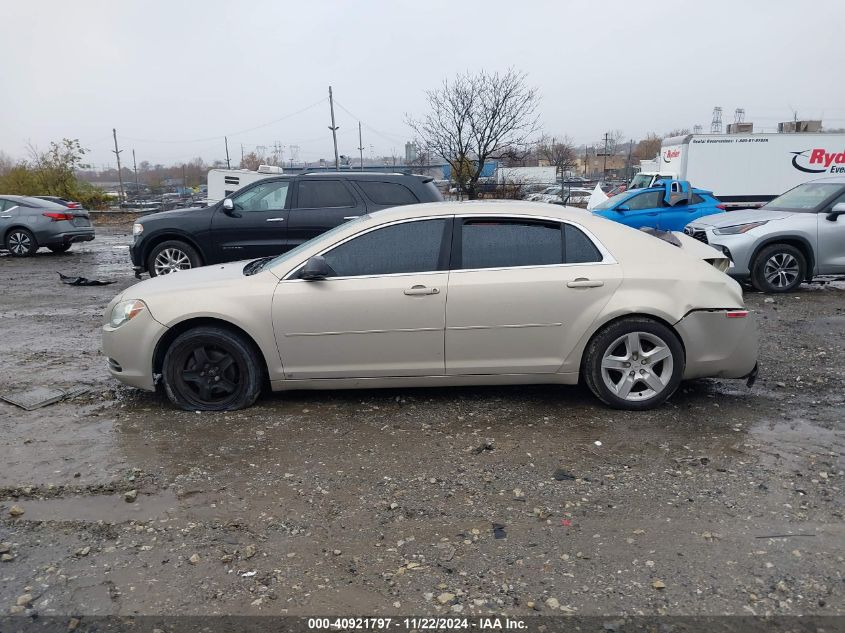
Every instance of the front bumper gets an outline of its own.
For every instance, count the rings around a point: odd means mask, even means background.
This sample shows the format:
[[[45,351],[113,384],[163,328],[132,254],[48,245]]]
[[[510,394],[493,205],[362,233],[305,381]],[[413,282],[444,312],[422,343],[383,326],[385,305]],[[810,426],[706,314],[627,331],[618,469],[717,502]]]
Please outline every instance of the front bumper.
[[[725,235],[716,235],[711,227],[689,224],[683,232],[701,241],[722,252],[731,259],[733,265],[726,273],[731,276],[744,279],[750,276],[750,260],[757,240],[747,234]]]
[[[132,319],[117,328],[111,327],[107,322],[102,329],[102,350],[108,361],[108,370],[113,377],[127,385],[148,391],[155,391],[155,384],[153,373],[153,355],[157,344],[168,328],[154,319],[148,307]],[[115,300],[108,306],[106,314],[110,316]]]
[[[751,311],[745,318],[731,318],[726,315],[739,310],[696,310],[688,314],[674,326],[681,337],[686,351],[686,363],[683,379],[706,377],[744,378],[750,376],[757,366],[759,345],[756,318]]]

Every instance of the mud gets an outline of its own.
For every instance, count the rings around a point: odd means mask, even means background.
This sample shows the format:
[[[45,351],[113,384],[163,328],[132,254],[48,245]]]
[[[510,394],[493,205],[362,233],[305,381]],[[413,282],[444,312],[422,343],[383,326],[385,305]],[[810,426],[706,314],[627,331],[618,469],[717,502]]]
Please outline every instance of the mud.
[[[161,397],[124,388],[108,378],[98,344],[101,313],[112,296],[133,283],[124,227],[99,228],[97,240],[57,256],[48,252],[26,261],[0,255],[0,390],[39,385],[91,387],[90,393],[31,413],[0,403],[0,538],[13,560],[0,563],[0,613],[8,612],[28,586],[33,610],[41,615],[170,614],[423,614],[550,613],[546,600],[554,597],[564,614],[844,614],[843,504],[845,285],[806,286],[789,296],[748,295],[747,302],[762,318],[762,370],[752,391],[738,381],[699,380],[687,384],[659,411],[627,415],[604,408],[581,388],[543,387],[440,389],[270,394],[249,410],[224,415],[177,412]],[[62,286],[55,272],[117,281],[106,288]],[[559,468],[574,476],[558,481],[554,475]],[[13,519],[12,505],[24,512]]]

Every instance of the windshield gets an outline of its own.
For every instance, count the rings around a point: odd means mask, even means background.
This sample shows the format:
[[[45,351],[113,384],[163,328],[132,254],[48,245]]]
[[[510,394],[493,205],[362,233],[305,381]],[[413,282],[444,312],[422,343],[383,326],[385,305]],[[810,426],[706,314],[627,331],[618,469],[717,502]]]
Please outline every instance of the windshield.
[[[653,175],[640,174],[636,174],[632,179],[629,186],[629,189],[645,188],[650,186],[652,179]]]
[[[359,224],[371,217],[368,213],[354,219],[343,223],[316,237],[274,258],[267,261],[258,269],[270,268],[282,264],[299,256],[300,253],[312,247],[317,242],[330,239],[333,235],[354,225]]]
[[[799,185],[764,205],[763,209],[802,211],[812,212],[828,198],[844,187],[841,183],[832,183],[810,182]]]

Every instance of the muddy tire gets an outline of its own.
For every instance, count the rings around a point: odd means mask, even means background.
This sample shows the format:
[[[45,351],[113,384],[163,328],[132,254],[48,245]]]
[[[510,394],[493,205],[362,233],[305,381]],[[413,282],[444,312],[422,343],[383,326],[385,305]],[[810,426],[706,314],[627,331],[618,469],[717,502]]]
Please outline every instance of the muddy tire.
[[[807,267],[806,259],[799,249],[787,244],[772,244],[764,248],[759,252],[752,265],[751,272],[751,283],[758,291],[766,293],[783,293],[792,291],[800,285],[806,277]]]
[[[34,255],[38,249],[38,245],[34,236],[29,230],[22,228],[13,228],[7,233],[5,241],[5,247],[13,257],[30,257]]]
[[[221,327],[203,326],[184,332],[175,339],[166,352],[163,363],[162,374],[165,391],[172,402],[180,408],[187,410],[218,411],[242,409],[251,406],[260,394],[264,380],[263,364],[258,353],[248,340],[236,333]]]
[[[588,344],[582,364],[582,374],[585,382],[592,392],[605,404],[617,409],[641,411],[654,408],[666,401],[676,390],[684,372],[685,358],[683,348],[677,335],[669,328],[661,323],[647,318],[631,317],[610,324],[599,331]]]
[[[147,259],[147,269],[151,277],[162,275],[198,267],[202,265],[201,257],[195,248],[185,242],[178,240],[168,240],[155,246]]]

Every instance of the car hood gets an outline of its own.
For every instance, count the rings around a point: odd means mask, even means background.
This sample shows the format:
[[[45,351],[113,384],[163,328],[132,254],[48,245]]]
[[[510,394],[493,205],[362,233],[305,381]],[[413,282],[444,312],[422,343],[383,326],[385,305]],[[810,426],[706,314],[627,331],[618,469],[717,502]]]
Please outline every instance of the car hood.
[[[250,260],[241,261],[210,265],[160,276],[141,281],[127,289],[122,296],[127,299],[140,299],[145,301],[152,297],[165,296],[171,299],[179,293],[207,288],[212,291],[219,291],[220,287],[235,283],[240,283],[249,278],[243,274],[244,267]],[[265,274],[273,275],[269,271],[263,271],[259,274]]]
[[[172,209],[174,210],[155,212],[137,219],[137,222],[142,223],[152,221],[156,221],[160,219],[165,219],[177,217],[182,217],[186,215],[197,214],[203,212],[208,211],[209,207],[189,207],[191,208]]]
[[[704,216],[693,221],[689,224],[696,226],[715,227],[723,227],[761,221],[768,221],[784,219],[792,215],[791,212],[760,209],[746,209],[748,210],[732,211]]]

